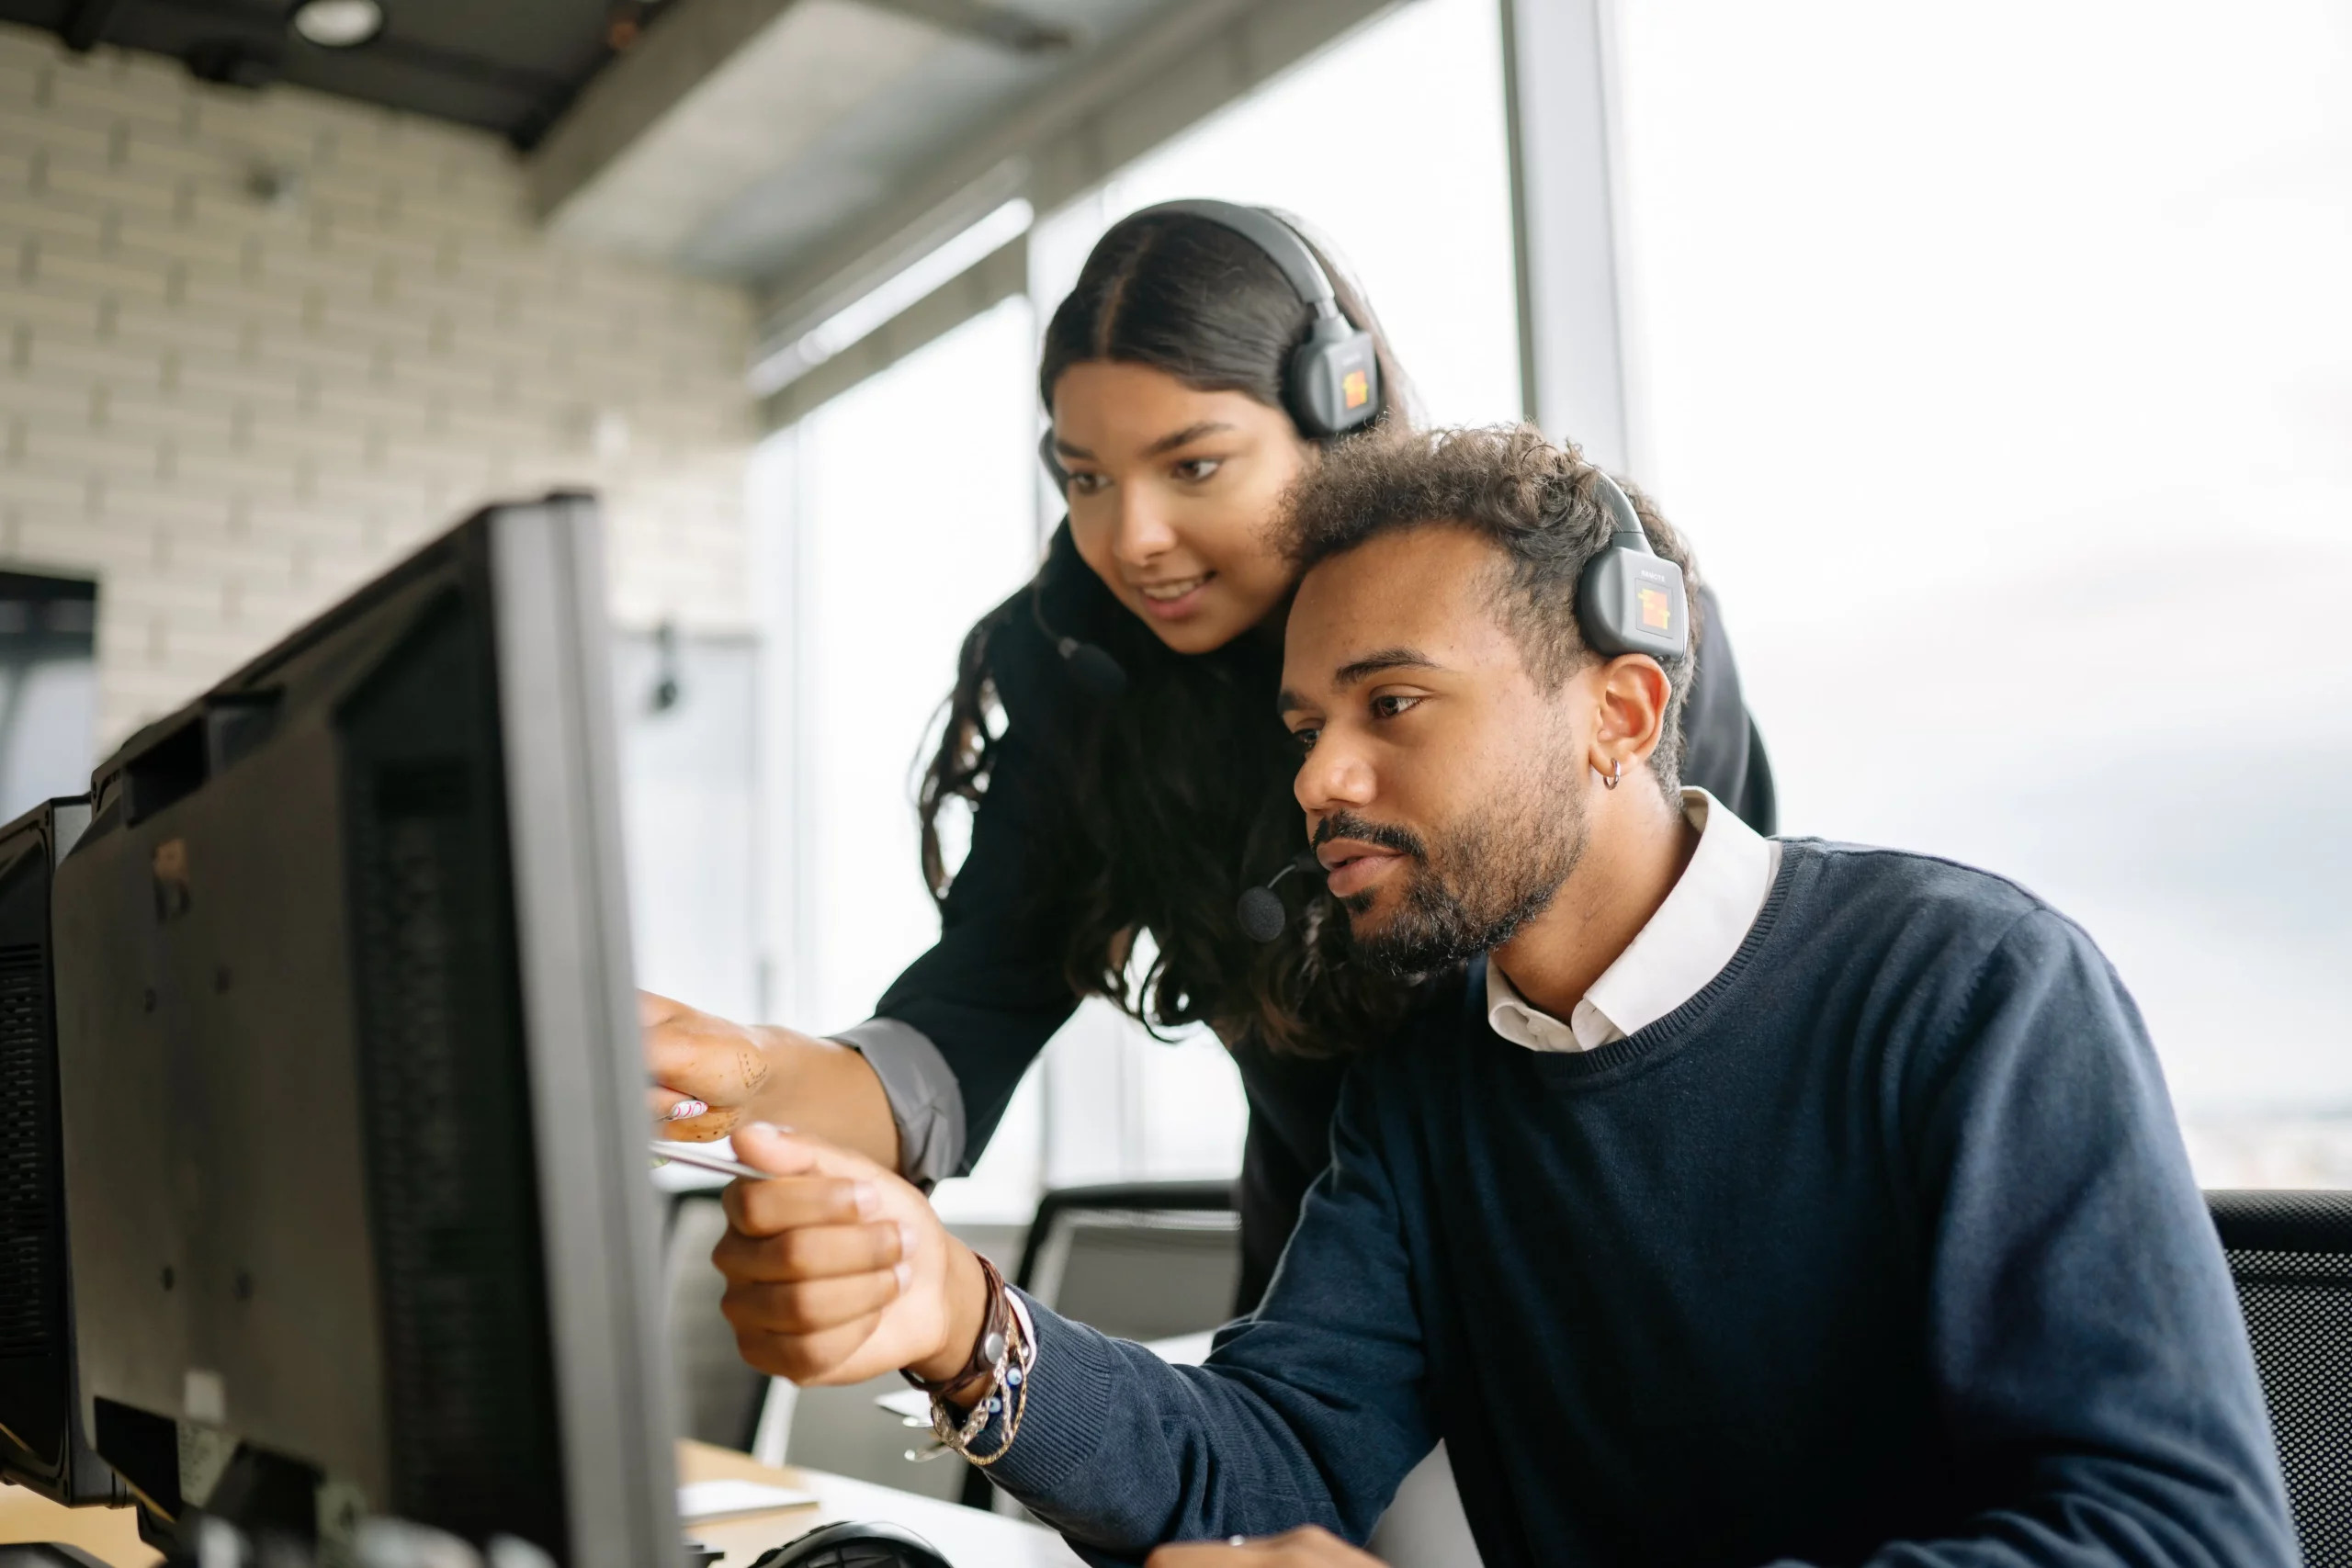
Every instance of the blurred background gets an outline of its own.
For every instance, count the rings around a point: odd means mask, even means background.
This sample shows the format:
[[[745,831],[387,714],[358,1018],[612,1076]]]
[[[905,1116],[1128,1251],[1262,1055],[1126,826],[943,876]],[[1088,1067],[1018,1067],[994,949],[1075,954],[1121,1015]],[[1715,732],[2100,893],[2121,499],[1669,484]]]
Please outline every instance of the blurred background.
[[[1035,465],[1037,335],[1097,234],[1125,211],[1180,195],[1272,203],[1329,242],[1370,292],[1432,421],[1541,420],[1656,494],[1719,591],[1781,784],[1784,830],[1927,849],[2013,875],[2085,923],[2143,1006],[2206,1185],[2352,1186],[2352,14],[2331,0],[1892,7],[1852,3],[1118,0],[0,0],[0,815],[79,787],[95,758],[481,502],[558,486],[594,488],[607,505],[640,982],[714,1011],[825,1030],[853,1023],[937,929],[918,870],[910,790],[967,626],[1028,576],[1058,513]],[[1241,1093],[1214,1041],[1163,1044],[1090,1005],[1043,1059],[978,1172],[939,1196],[967,1224],[1023,1222],[1048,1185],[1229,1174],[1239,1161]]]

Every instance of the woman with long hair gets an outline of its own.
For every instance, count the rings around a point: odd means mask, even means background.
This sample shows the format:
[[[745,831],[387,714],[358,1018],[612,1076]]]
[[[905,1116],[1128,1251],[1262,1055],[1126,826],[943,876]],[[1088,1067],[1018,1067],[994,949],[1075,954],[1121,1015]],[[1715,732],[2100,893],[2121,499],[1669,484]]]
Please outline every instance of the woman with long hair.
[[[1044,451],[1069,504],[1035,578],[975,624],[962,647],[943,738],[920,786],[923,873],[942,908],[942,938],[887,990],[871,1020],[826,1041],[777,1026],[741,1026],[656,997],[644,1000],[653,1110],[666,1137],[711,1139],[751,1119],[788,1124],[860,1151],[923,1186],[971,1168],[1030,1063],[1086,995],[1105,996],[1157,1030],[1206,1023],[1237,1060],[1250,1106],[1241,1185],[1243,1310],[1255,1303],[1328,1152],[1329,1126],[1346,1059],[1400,1016],[1410,987],[1351,960],[1344,919],[1306,875],[1285,879],[1289,916],[1273,941],[1255,942],[1236,918],[1237,896],[1268,879],[1304,847],[1291,782],[1298,754],[1273,709],[1292,576],[1270,540],[1283,492],[1329,441],[1397,439],[1413,427],[1405,379],[1364,300],[1292,221],[1262,210],[1190,201],[1136,212],[1108,230],[1046,329],[1038,385],[1053,426]],[[1768,834],[1773,828],[1770,778],[1712,599],[1700,592],[1702,654],[1684,717],[1683,774]],[[969,851],[952,872],[942,848],[942,816],[970,808]]]

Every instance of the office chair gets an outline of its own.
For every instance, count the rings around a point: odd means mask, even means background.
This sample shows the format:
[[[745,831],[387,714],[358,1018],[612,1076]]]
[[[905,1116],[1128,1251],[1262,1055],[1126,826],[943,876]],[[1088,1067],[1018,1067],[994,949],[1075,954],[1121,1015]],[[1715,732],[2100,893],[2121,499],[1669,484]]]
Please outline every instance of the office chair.
[[[1231,1180],[1118,1183],[1053,1190],[1041,1197],[1011,1281],[1053,1310],[1115,1337],[1148,1342],[1214,1328],[1229,1320],[1240,1264],[1238,1220]],[[995,1495],[983,1472],[974,1467],[965,1476],[961,1500],[974,1507],[991,1508]]]
[[[1238,1218],[1230,1180],[1125,1183],[1060,1189],[1045,1193],[1030,1225],[1012,1282],[1051,1309],[1115,1337],[1146,1342],[1213,1328],[1230,1319],[1239,1265]]]
[[[673,1369],[679,1389],[680,1416],[685,1436],[729,1449],[750,1450],[769,1381],[741,1360],[731,1328],[719,1310],[726,1282],[710,1259],[728,1225],[717,1191],[683,1191],[671,1196],[662,1254],[662,1297]]]
[[[2261,1380],[2306,1568],[2352,1568],[2352,1191],[2210,1191],[2205,1196],[2233,1273]]]

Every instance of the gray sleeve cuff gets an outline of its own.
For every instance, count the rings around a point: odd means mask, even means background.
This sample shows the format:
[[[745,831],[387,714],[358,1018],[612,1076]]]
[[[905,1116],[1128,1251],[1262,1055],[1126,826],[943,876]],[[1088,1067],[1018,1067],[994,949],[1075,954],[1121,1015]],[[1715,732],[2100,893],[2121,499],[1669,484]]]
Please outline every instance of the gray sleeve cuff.
[[[931,1039],[915,1026],[898,1020],[876,1017],[829,1037],[858,1052],[876,1073],[888,1102],[899,1138],[900,1175],[927,1192],[937,1181],[958,1172],[967,1143],[967,1120],[958,1079]]]

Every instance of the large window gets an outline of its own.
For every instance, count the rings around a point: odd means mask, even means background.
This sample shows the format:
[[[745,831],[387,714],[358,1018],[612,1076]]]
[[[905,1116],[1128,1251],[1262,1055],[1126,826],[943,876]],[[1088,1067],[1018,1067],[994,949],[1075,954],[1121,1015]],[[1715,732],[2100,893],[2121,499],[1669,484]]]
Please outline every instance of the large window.
[[[1782,780],[1785,828],[1939,852],[2016,876],[2085,923],[2142,1003],[2207,1184],[2352,1184],[2352,677],[2335,608],[2352,595],[2352,468],[2344,458],[2352,277],[2352,39],[2338,7],[2003,4],[1958,11],[1811,0],[1763,8],[1723,0],[1646,0],[1618,8],[1639,374],[1634,469],[1693,536],[1736,636],[1744,677]]]
[[[819,1032],[863,1020],[893,976],[937,939],[938,916],[921,877],[913,793],[967,628],[1034,571],[1032,330],[1027,301],[1015,299],[982,314],[820,408],[761,448],[753,472],[771,649],[768,713],[773,806],[766,1015]],[[1006,1175],[1023,1201],[1035,1178],[1034,1111],[1027,1108],[1003,1140],[1012,1160]]]
[[[0,570],[0,820],[9,820],[45,799],[84,793],[87,788],[98,709],[96,654],[96,584],[92,581]]]

